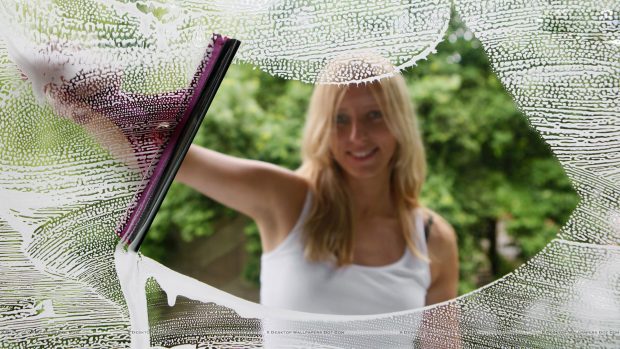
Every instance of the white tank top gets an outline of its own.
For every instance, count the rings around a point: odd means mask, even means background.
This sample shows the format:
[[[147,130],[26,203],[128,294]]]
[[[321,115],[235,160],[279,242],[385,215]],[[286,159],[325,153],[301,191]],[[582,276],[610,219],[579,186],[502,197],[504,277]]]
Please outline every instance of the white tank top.
[[[399,260],[391,264],[374,267],[354,264],[338,268],[332,262],[310,262],[305,259],[303,251],[302,226],[311,207],[312,196],[309,190],[301,214],[291,232],[274,250],[262,254],[260,278],[261,283],[260,300],[264,305],[300,311],[325,314],[358,315],[376,314],[400,311],[423,307],[425,303],[426,292],[430,284],[430,271],[429,264],[411,253],[407,247]],[[418,250],[427,257],[427,248],[424,236],[422,215],[419,209],[415,209],[414,241]]]

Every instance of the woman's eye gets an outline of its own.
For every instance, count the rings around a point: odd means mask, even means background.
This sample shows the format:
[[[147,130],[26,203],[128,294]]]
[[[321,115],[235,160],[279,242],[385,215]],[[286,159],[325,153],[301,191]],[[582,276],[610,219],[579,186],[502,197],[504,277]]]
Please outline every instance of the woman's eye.
[[[337,114],[335,120],[336,123],[339,124],[344,124],[348,122],[348,116],[345,114]]]
[[[382,113],[379,111],[372,111],[368,113],[368,115],[369,119],[374,120],[378,120],[382,118]]]

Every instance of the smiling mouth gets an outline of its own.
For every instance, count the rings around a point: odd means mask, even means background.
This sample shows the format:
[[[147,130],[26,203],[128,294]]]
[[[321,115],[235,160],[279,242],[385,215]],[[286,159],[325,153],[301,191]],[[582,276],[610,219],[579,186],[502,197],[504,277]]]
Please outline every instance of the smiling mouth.
[[[365,160],[371,157],[378,151],[378,146],[374,148],[367,151],[355,152],[347,152],[347,154],[357,160]]]

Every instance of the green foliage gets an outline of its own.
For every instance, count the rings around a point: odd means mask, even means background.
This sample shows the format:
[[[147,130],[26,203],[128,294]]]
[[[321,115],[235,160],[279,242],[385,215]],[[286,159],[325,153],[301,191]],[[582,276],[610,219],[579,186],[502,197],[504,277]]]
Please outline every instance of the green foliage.
[[[428,174],[422,195],[423,203],[443,216],[453,225],[458,234],[461,274],[459,292],[464,293],[479,287],[490,267],[488,253],[481,244],[498,221],[506,222],[507,231],[521,250],[520,259],[525,260],[539,251],[557,232],[577,203],[577,197],[563,171],[545,143],[529,125],[493,72],[479,42],[472,37],[458,20],[454,20],[444,42],[439,45],[437,53],[404,74],[417,112],[427,152]],[[266,161],[294,169],[300,164],[299,151],[300,135],[312,86],[293,81],[278,79],[246,66],[232,65],[195,140],[197,144],[235,156]],[[182,185],[173,184],[143,245],[145,253],[164,260],[164,242],[171,234],[185,240],[212,234],[214,224],[223,217],[236,214]],[[258,283],[261,248],[258,230],[253,223],[244,229],[250,258],[244,272],[245,277]],[[509,261],[501,258],[494,279],[513,269],[520,261]]]
[[[246,250],[250,257],[248,262],[245,267],[243,272],[243,276],[248,280],[253,281],[257,285],[259,284],[260,270],[260,257],[262,252],[262,248],[257,225],[253,223],[244,228],[244,233],[246,237]]]
[[[458,234],[461,269],[460,293],[475,289],[480,283],[478,277],[481,271],[489,268],[488,258],[479,258],[487,253],[480,244],[498,220],[507,221],[507,230],[521,251],[520,259],[524,260],[531,257],[553,238],[576,205],[577,197],[561,167],[539,135],[530,126],[492,71],[478,41],[470,37],[457,19],[452,24],[448,39],[438,46],[438,53],[419,65],[407,78],[413,101],[417,108],[427,153],[429,172],[422,197],[424,203],[444,216],[455,228]],[[500,260],[496,278],[513,269],[519,261]]]

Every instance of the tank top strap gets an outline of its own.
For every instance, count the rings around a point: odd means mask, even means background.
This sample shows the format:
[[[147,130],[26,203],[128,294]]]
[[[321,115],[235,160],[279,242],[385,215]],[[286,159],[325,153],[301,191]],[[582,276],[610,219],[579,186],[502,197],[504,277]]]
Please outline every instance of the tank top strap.
[[[313,195],[311,189],[308,189],[307,192],[302,209],[298,218],[294,226],[289,234],[290,235],[293,233],[300,235],[307,216],[312,206]]]
[[[418,207],[414,211],[415,218],[414,219],[414,227],[415,229],[413,233],[413,237],[417,247],[421,253],[428,256],[427,249],[427,234],[426,227],[424,223],[422,209]]]

